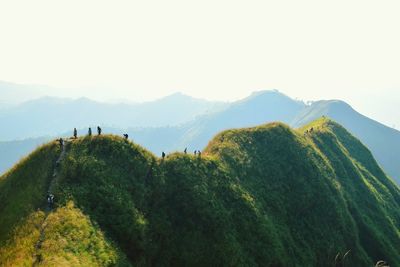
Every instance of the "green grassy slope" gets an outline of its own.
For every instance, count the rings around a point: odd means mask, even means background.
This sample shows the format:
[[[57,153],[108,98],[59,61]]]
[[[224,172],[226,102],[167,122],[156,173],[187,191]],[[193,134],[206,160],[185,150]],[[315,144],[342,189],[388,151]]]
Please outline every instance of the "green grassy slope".
[[[48,144],[39,148],[33,153],[22,160],[7,173],[0,177],[0,246],[4,243],[15,223],[27,217],[39,207],[45,205],[45,199],[43,196],[47,190],[47,185],[50,181],[56,158],[60,152],[59,147],[53,144]]]
[[[44,213],[41,193],[45,194],[54,160],[59,152],[59,148],[51,144],[34,153],[30,158],[39,160],[33,166],[29,158],[3,177],[0,182],[0,195],[5,201],[0,208],[0,227],[7,226],[1,235],[0,263],[10,262],[10,259],[20,259],[19,263],[35,250],[35,242],[41,237],[37,225],[47,225],[41,250],[42,264],[106,265],[171,266],[333,266],[342,266],[373,266],[374,262],[384,259],[394,266],[400,266],[400,257],[396,248],[400,247],[400,192],[397,186],[383,173],[367,149],[341,126],[327,119],[321,119],[302,129],[294,130],[278,122],[253,128],[229,130],[219,134],[211,141],[201,157],[176,152],[161,160],[139,146],[116,136],[85,137],[75,140],[69,145],[67,154],[61,165],[60,181],[55,191],[57,208],[49,214]],[[28,174],[18,172],[24,169],[39,170],[29,175],[35,183],[37,195],[18,206],[12,204],[20,199],[9,192],[3,198],[3,192],[19,191],[19,187],[10,187],[10,181],[17,181],[26,188],[29,184]],[[17,213],[10,219],[2,219],[10,213]],[[312,127],[314,131],[306,133]]]
[[[40,266],[92,266],[119,265],[124,266],[129,265],[126,258],[114,244],[103,235],[102,230],[78,209],[74,207],[71,201],[62,205],[49,215],[45,198],[51,181],[56,160],[61,152],[57,142],[52,142],[40,148],[24,159],[7,173],[0,178],[0,266],[31,266],[37,260],[35,255],[40,255]],[[41,249],[35,249],[43,231],[44,239]]]
[[[94,266],[129,266],[125,256],[121,253],[114,244],[105,238],[101,230],[95,225],[79,209],[75,208],[71,201],[66,205],[47,215],[41,211],[34,212],[15,229],[12,237],[7,244],[0,248],[0,260],[1,266]],[[43,241],[40,247],[36,249],[38,241],[43,233]]]

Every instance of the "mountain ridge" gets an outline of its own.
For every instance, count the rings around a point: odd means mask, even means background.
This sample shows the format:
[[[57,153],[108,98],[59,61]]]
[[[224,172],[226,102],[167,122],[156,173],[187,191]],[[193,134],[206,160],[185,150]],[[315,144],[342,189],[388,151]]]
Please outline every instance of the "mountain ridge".
[[[73,141],[61,166],[61,179],[56,193],[57,213],[89,216],[92,224],[98,226],[97,230],[87,224],[88,229],[71,228],[85,235],[87,230],[101,233],[92,244],[80,251],[71,251],[71,257],[94,248],[91,253],[96,261],[102,262],[97,250],[103,245],[105,262],[138,265],[182,265],[201,266],[213,264],[222,265],[281,266],[315,266],[341,264],[368,266],[383,258],[393,266],[400,266],[400,259],[396,249],[400,244],[400,189],[381,170],[367,148],[342,127],[325,117],[299,130],[294,130],[281,123],[273,123],[250,128],[227,130],[218,134],[211,140],[201,156],[173,153],[163,159],[118,136],[83,137]],[[41,148],[0,179],[0,197],[9,201],[0,201],[0,218],[4,218],[4,212],[16,209],[22,220],[18,220],[20,227],[32,225],[28,218],[44,205],[39,192],[44,195],[47,182],[52,173],[53,162],[61,151],[54,141]],[[0,247],[7,252],[29,253],[18,245],[35,238],[28,236],[22,231],[9,235],[17,221],[0,219]],[[18,182],[22,191],[33,189],[25,183],[34,185],[36,196],[29,201],[36,204],[26,208],[13,202],[28,202],[10,194],[6,189]],[[68,260],[62,251],[43,252],[43,261]],[[34,164],[41,170],[26,177],[24,182],[19,174]],[[46,237],[57,244],[53,237],[56,232]],[[55,218],[52,223],[59,225]]]

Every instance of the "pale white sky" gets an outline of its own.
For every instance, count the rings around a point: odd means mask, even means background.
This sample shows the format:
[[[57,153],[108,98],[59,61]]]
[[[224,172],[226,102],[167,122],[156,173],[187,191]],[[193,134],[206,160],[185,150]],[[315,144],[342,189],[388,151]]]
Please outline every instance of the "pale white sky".
[[[386,0],[284,1],[231,1],[205,0],[199,1],[181,0],[158,1],[80,0],[1,0],[0,5],[0,80],[22,83],[42,84],[73,89],[55,91],[53,95],[74,96],[86,96],[99,99],[127,99],[139,101],[157,98],[178,91],[194,96],[210,99],[231,100],[241,98],[256,90],[276,88],[292,97],[308,100],[337,98],[347,101],[360,111],[391,126],[395,123],[400,129],[400,15],[400,1]]]

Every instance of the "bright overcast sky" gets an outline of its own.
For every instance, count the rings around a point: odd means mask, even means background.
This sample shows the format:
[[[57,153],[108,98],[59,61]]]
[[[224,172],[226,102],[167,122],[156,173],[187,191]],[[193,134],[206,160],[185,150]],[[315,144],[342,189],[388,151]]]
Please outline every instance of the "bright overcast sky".
[[[76,96],[87,96],[99,99],[117,99],[144,100],[157,98],[178,91],[194,96],[210,99],[231,100],[241,98],[256,90],[276,88],[290,96],[307,100],[336,98],[347,101],[363,113],[390,125],[397,124],[400,128],[400,34],[400,2],[387,0],[285,1],[230,1],[207,0],[197,1],[181,0],[158,1],[44,0],[2,0],[0,4],[0,80],[22,83],[42,84],[73,89],[53,91],[53,95]]]

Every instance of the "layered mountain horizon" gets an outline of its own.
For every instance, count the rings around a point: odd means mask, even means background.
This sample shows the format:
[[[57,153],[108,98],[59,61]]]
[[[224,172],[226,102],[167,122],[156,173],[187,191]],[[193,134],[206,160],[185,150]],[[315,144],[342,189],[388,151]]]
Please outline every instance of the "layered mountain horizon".
[[[248,127],[268,122],[279,121],[296,128],[300,127],[321,116],[326,116],[340,123],[359,139],[371,150],[378,162],[389,175],[400,183],[400,165],[395,161],[400,152],[400,132],[360,114],[344,101],[336,100],[315,101],[307,104],[302,101],[295,100],[275,90],[256,92],[242,100],[229,103],[213,102],[197,99],[178,93],[172,95],[159,100],[140,104],[107,104],[94,101],[84,98],[74,100],[70,99],[44,98],[29,101],[14,107],[0,110],[0,123],[4,127],[0,134],[0,173],[11,167],[17,160],[31,151],[46,140],[59,136],[70,136],[73,128],[77,127],[81,135],[86,133],[89,126],[95,127],[100,124],[106,132],[117,134],[128,133],[131,138],[154,153],[181,151],[187,147],[189,151],[202,150],[210,139],[220,131],[232,128]],[[26,139],[26,140],[13,141],[12,139]]]

